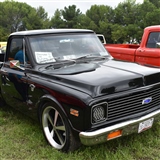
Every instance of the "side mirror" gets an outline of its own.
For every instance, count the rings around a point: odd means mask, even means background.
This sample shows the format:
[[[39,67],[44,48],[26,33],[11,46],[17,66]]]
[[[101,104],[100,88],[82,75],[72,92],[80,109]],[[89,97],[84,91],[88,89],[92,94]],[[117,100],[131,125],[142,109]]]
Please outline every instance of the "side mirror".
[[[17,68],[22,70],[26,70],[24,68],[20,66],[20,64],[19,60],[11,60],[10,63],[10,68]]]
[[[160,48],[160,42],[157,42],[156,44],[156,48]]]

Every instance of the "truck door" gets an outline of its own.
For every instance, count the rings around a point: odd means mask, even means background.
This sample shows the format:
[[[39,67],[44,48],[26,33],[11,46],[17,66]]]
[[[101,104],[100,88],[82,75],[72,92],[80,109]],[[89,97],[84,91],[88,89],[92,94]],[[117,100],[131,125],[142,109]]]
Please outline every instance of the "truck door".
[[[145,46],[141,47],[137,49],[135,61],[139,63],[152,65],[156,66],[160,66],[160,32],[151,32],[149,35],[147,40],[146,41]]]
[[[5,61],[3,66],[1,70],[2,80],[2,93],[4,98],[9,105],[14,107],[19,110],[23,110],[28,109],[28,90],[27,77],[26,77],[24,68],[25,64],[25,47],[23,44],[23,38],[12,38],[9,45],[10,47],[7,51],[8,53],[6,58],[7,60]]]

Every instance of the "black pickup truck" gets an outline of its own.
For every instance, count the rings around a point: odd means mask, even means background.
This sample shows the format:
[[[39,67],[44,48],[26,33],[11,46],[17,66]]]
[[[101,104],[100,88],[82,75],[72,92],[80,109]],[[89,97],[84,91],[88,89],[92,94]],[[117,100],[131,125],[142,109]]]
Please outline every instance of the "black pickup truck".
[[[93,31],[82,29],[47,29],[43,30],[24,31],[13,33],[8,37],[7,48],[4,60],[1,64],[0,75],[0,102],[2,106],[5,102],[8,105],[40,122],[45,137],[51,146],[58,150],[66,152],[76,150],[81,144],[88,145],[93,145],[105,142],[118,137],[128,135],[132,133],[140,133],[152,127],[153,123],[160,121],[160,69],[156,68],[151,68],[134,63],[115,60],[111,57]]]

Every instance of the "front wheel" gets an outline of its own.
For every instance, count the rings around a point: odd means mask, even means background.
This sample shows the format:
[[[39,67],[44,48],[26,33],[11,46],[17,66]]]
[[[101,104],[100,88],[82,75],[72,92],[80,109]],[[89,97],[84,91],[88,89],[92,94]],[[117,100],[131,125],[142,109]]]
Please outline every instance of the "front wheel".
[[[47,140],[51,146],[58,150],[60,150],[64,152],[73,151],[79,147],[79,143],[80,143],[77,139],[76,141],[74,136],[73,136],[71,128],[68,121],[66,117],[60,108],[52,103],[46,103],[43,107],[41,114],[41,121],[43,132]]]

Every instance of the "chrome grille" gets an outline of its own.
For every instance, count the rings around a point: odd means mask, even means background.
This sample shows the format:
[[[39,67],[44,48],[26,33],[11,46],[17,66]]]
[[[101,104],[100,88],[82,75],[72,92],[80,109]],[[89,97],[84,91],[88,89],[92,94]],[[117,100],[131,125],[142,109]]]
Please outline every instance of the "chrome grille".
[[[94,124],[96,124],[106,120],[107,118],[107,103],[105,102],[101,103],[100,103],[93,106],[92,109],[91,123]]]
[[[105,116],[104,114],[105,112],[103,107],[97,107],[93,109],[93,119],[95,122],[103,120]]]
[[[108,117],[107,121],[118,120],[116,119],[123,118],[128,116],[132,116],[136,114],[140,114],[145,112],[148,111],[153,111],[159,108],[160,108],[160,88],[154,88],[143,91],[139,91],[138,93],[133,93],[129,95],[123,95],[123,97],[111,99],[108,102]],[[152,97],[152,101],[150,103],[146,104],[142,104],[143,100],[149,97]]]

